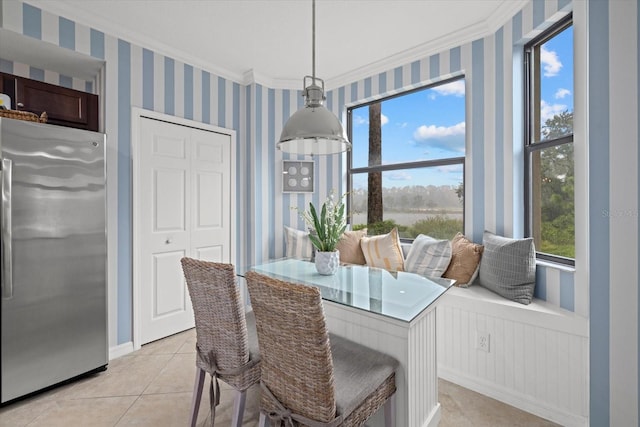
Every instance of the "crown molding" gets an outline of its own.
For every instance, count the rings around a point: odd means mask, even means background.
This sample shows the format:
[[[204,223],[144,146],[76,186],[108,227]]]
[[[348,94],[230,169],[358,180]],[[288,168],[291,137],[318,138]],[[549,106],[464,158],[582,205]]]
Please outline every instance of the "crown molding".
[[[514,0],[501,3],[496,12],[487,19],[469,26],[462,30],[458,30],[399,53],[390,56],[384,59],[358,68],[338,76],[328,79],[326,83],[327,90],[332,90],[380,73],[386,72],[393,69],[425,58],[436,53],[440,52],[466,44],[493,34],[526,5],[529,0]]]
[[[291,89],[301,89],[302,85],[301,80],[285,79],[274,79],[257,72],[253,68],[244,73],[241,83],[248,86],[252,84],[258,84],[273,89],[280,89],[284,90]]]
[[[128,30],[117,23],[78,9],[74,8],[70,5],[59,2],[49,2],[45,0],[28,0],[26,2],[47,12],[52,13],[65,18],[74,20],[78,24],[86,26],[102,32],[106,35],[120,39],[179,61],[202,69],[213,74],[238,83],[243,83],[243,74],[234,72],[218,65],[203,61],[202,58],[190,55],[181,50],[172,48],[150,37]]]
[[[281,79],[264,75],[253,69],[240,73],[234,72],[219,65],[205,61],[201,58],[170,47],[150,37],[130,31],[116,23],[77,9],[68,4],[43,0],[28,0],[27,2],[45,11],[74,20],[80,24],[99,30],[110,36],[116,37],[174,59],[199,68],[216,75],[243,85],[259,84],[272,89],[291,90],[302,89],[301,80]],[[493,34],[527,4],[530,0],[513,0],[503,2],[490,17],[485,20],[404,51],[392,55],[388,57],[326,80],[326,90],[332,90],[380,73],[385,72],[432,55],[473,41]]]
[[[503,26],[528,4],[530,0],[513,0],[509,1],[506,1],[500,4],[496,11],[489,16],[486,21],[488,28],[492,34],[499,30]]]
[[[380,61],[368,64],[333,78],[327,79],[327,86],[328,90],[332,90],[380,73],[386,72],[393,69],[427,57],[436,53],[462,45],[487,35],[489,31],[485,22],[481,22],[472,25],[461,31],[457,31],[438,38],[410,49],[394,54]]]

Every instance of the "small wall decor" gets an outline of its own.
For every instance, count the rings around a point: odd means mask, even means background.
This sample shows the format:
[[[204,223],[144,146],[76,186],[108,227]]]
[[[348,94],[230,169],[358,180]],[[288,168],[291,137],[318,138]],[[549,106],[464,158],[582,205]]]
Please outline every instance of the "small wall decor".
[[[283,160],[283,169],[282,173],[283,179],[283,192],[307,192],[312,193],[314,190],[314,179],[313,175],[314,171],[314,161],[301,161]]]

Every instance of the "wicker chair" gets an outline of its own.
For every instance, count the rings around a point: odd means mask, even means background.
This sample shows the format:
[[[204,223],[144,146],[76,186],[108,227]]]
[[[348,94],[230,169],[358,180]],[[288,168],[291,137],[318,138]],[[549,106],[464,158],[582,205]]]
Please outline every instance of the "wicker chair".
[[[210,399],[211,411],[211,426],[215,421],[215,412],[220,396],[218,377],[236,390],[232,426],[241,426],[244,410],[247,389],[260,381],[260,357],[255,329],[255,318],[251,312],[246,315],[242,304],[234,267],[233,265],[209,262],[188,258],[182,258],[181,262],[194,310],[197,339],[197,369],[189,425],[195,427],[206,373],[211,375]]]
[[[340,337],[328,333],[319,289],[315,287],[285,282],[250,271],[246,276],[253,309],[255,313],[257,330],[261,354],[261,376],[260,427],[274,422],[288,426],[360,426],[384,404],[386,426],[393,426],[395,422],[395,372],[399,363],[393,358]]]

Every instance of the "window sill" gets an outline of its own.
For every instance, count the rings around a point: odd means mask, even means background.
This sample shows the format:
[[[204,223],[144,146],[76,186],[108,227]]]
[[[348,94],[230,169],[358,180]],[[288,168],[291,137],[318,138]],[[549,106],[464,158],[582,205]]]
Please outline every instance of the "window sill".
[[[571,273],[575,273],[576,270],[574,266],[569,265],[550,261],[546,260],[536,259],[536,264],[537,266],[541,266],[547,268],[551,268]]]

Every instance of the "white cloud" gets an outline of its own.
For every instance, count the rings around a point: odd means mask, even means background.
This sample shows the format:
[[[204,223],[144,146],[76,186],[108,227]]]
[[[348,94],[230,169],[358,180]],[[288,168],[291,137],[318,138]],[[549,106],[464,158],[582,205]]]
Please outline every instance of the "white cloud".
[[[554,95],[555,99],[561,99],[568,95],[572,94],[571,93],[568,89],[563,88],[559,88]]]
[[[541,123],[545,123],[547,119],[549,119],[558,114],[566,110],[567,110],[567,106],[563,104],[547,104],[543,99],[541,102]]]
[[[438,166],[437,170],[444,173],[460,173],[464,170],[463,169],[462,165],[457,164],[455,165],[448,165]]]
[[[433,88],[433,90],[439,94],[444,96],[451,95],[457,96],[459,97],[464,96],[465,92],[465,80],[461,79],[442,85]]]
[[[359,115],[356,115],[353,121],[354,125],[358,126],[363,125],[368,125],[369,123],[368,117],[369,116],[365,117]],[[390,122],[389,121],[388,117],[381,113],[381,124],[383,127],[386,123]]]
[[[354,118],[353,122],[356,126],[363,125],[368,123],[368,119],[365,118],[365,117],[358,115],[357,114]]]
[[[461,122],[450,127],[430,125],[429,126],[425,125],[420,126],[414,133],[414,139],[418,141],[423,141],[429,139],[436,139],[454,136],[463,135],[465,134],[465,122]]]
[[[398,181],[408,181],[412,180],[412,177],[408,172],[404,171],[394,171],[389,173],[387,177],[389,180]]]
[[[544,77],[552,77],[557,75],[562,67],[563,66],[555,51],[549,51],[542,45],[540,52],[540,59],[544,69]]]

